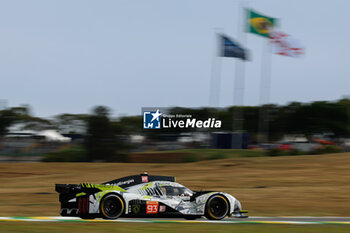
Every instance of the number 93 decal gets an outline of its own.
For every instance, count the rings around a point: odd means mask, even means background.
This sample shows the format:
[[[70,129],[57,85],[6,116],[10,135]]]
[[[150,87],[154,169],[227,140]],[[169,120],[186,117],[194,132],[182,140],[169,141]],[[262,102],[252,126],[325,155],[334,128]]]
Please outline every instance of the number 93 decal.
[[[146,212],[146,214],[157,214],[158,212],[158,207],[159,205],[157,201],[147,201]]]

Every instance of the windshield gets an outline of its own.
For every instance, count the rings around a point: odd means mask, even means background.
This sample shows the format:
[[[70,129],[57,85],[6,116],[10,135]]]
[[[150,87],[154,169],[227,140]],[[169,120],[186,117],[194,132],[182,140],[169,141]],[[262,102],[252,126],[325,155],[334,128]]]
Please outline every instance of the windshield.
[[[163,195],[172,196],[192,196],[192,191],[191,191],[185,187],[181,187],[165,186],[161,186],[160,188],[163,194]]]

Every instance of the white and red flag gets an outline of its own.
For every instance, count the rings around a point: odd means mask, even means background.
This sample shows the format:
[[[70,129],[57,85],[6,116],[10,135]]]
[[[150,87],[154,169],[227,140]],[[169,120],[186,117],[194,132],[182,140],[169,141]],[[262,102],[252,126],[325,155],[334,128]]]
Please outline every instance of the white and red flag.
[[[270,42],[272,45],[272,52],[276,54],[294,57],[299,57],[304,54],[304,49],[302,45],[301,45],[299,41],[293,38],[289,35],[282,32],[272,31],[269,33]]]

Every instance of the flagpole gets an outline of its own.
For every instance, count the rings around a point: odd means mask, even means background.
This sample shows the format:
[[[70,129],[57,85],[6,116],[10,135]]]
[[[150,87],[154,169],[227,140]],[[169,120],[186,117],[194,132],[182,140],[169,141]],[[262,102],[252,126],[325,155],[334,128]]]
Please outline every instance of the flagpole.
[[[258,140],[259,144],[263,143],[267,143],[269,140],[269,110],[267,106],[270,100],[271,78],[272,56],[272,54],[269,40],[263,41],[263,46],[261,68],[260,94],[260,98],[259,103],[260,103],[259,118],[259,131]]]
[[[243,109],[242,109],[244,102],[244,98],[245,76],[245,65],[244,60],[236,59],[235,66],[235,71],[233,99],[233,105],[237,108],[232,110],[232,129],[233,133],[237,133],[238,135],[235,139],[232,135],[232,148],[242,148],[243,140],[243,133],[242,135],[243,127]],[[245,18],[244,7],[243,2],[239,2],[238,13],[238,25],[237,32],[239,42],[242,43],[243,48],[248,46],[244,45],[246,44],[246,36],[244,32],[244,26],[246,21],[241,19]]]
[[[223,32],[222,28],[214,28],[214,47],[212,61],[211,74],[210,85],[209,106],[213,107],[215,108],[220,106],[220,96],[221,76],[221,59],[218,55],[218,52],[220,48],[218,36],[218,33]]]

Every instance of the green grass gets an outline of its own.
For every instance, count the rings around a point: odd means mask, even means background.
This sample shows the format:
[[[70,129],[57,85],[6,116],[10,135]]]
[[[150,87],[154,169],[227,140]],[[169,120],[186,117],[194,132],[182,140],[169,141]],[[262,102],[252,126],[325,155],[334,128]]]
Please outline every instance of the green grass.
[[[316,233],[323,232],[342,233],[349,232],[350,226],[328,225],[260,225],[246,224],[242,225],[238,224],[218,224],[196,223],[187,223],[183,224],[179,223],[169,224],[171,223],[160,223],[156,224],[150,223],[145,224],[139,223],[58,223],[25,223],[15,222],[11,223],[7,222],[0,222],[0,226],[1,232],[21,232],[25,233],[34,232],[60,232],[82,232],[86,233],[93,232],[124,232],[128,233],[149,232],[173,233],[184,232],[198,233],[209,232],[217,233],[224,232],[247,233],[251,232],[268,233],[280,232],[287,233]]]

